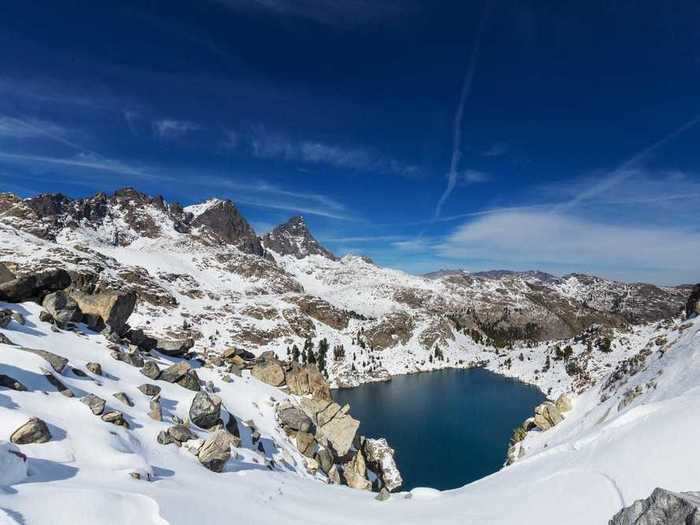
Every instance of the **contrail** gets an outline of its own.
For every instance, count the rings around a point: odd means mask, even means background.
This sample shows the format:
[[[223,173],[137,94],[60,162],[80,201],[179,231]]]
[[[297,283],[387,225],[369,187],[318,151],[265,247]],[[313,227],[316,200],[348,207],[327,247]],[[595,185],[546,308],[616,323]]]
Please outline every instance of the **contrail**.
[[[569,209],[584,201],[594,197],[604,192],[631,177],[635,173],[630,170],[634,165],[643,160],[652,153],[658,149],[664,146],[691,128],[700,123],[700,114],[696,116],[646,148],[638,152],[615,168],[606,179],[587,190],[580,193],[571,199],[554,207],[552,211],[559,211]]]
[[[461,148],[463,118],[465,105],[470,95],[474,76],[479,56],[483,31],[488,12],[489,0],[486,0],[484,4],[473,46],[466,71],[454,119],[453,148],[448,176],[448,181],[447,186],[436,206],[434,218],[438,218],[444,204],[456,185],[457,177],[457,171],[461,155],[460,146]]]

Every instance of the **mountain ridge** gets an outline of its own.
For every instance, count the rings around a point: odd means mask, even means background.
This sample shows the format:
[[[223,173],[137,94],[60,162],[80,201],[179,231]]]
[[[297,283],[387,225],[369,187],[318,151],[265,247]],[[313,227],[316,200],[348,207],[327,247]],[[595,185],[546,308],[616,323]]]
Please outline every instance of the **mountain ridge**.
[[[359,256],[337,257],[315,240],[302,217],[296,216],[260,238],[230,200],[214,199],[186,207],[124,187],[110,195],[102,193],[77,200],[53,193],[25,199],[8,194],[0,194],[0,260],[27,272],[66,265],[80,285],[89,290],[113,288],[131,290],[140,298],[131,323],[156,337],[183,337],[195,340],[195,349],[220,350],[234,344],[258,352],[271,350],[282,354],[292,346],[302,347],[306,339],[327,339],[332,346],[344,347],[346,357],[334,362],[327,372],[333,384],[350,385],[389,377],[393,374],[486,362],[499,370],[507,366],[504,351],[517,344],[545,347],[574,337],[594,326],[602,334],[672,317],[683,309],[687,290],[616,282],[591,276],[573,275],[553,279],[542,272],[496,271],[472,274],[461,271],[424,277],[380,267]],[[431,359],[438,346],[445,355],[445,362]],[[536,381],[534,368],[526,380]]]

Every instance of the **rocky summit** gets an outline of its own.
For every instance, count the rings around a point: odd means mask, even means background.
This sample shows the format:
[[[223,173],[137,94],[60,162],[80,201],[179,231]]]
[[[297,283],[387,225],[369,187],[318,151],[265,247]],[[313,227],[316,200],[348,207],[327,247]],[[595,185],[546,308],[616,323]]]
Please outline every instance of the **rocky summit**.
[[[296,216],[289,219],[289,221],[276,227],[270,232],[266,234],[262,237],[262,244],[268,249],[280,255],[288,255],[300,259],[310,255],[319,255],[332,260],[337,260],[337,257],[319,243],[313,236],[309,230],[302,216]]]

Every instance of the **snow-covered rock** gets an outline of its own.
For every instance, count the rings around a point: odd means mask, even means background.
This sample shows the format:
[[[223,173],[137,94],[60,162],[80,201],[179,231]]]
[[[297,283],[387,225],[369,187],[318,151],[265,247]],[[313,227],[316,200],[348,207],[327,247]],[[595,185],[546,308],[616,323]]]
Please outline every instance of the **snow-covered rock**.
[[[27,476],[27,458],[16,445],[5,441],[0,441],[0,487],[8,487],[24,480]]]

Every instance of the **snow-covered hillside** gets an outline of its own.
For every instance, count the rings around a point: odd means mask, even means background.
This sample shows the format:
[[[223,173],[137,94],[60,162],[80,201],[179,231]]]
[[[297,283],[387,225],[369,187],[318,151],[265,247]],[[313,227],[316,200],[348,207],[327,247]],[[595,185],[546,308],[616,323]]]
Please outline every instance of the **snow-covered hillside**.
[[[128,189],[77,200],[50,194],[27,199],[0,193],[0,372],[0,523],[22,523],[335,523],[605,523],[615,512],[659,486],[678,491],[697,489],[692,442],[697,431],[700,331],[697,295],[685,305],[691,289],[622,283],[576,274],[560,278],[538,272],[442,272],[424,277],[383,268],[360,256],[335,257],[313,238],[302,218],[295,218],[260,239],[230,201],[213,199],[187,208]],[[350,409],[333,403],[321,369],[332,385],[349,386],[422,370],[480,366],[538,385],[550,400],[515,432],[507,468],[461,489],[440,493],[427,488],[389,494],[401,481],[385,442],[360,437]],[[381,496],[348,487],[385,489]]]
[[[632,358],[614,365],[597,385],[573,399],[573,406],[563,421],[547,431],[531,430],[522,442],[524,455],[513,465],[461,489],[441,493],[426,488],[391,495],[387,501],[378,501],[371,493],[323,483],[323,473],[310,474],[309,464],[277,422],[274,405],[289,399],[289,395],[250,376],[247,371],[224,380],[218,368],[196,367],[201,382],[221,399],[225,412],[234,416],[241,436],[221,474],[204,469],[194,453],[203,443],[195,439],[178,446],[159,444],[156,437],[176,420],[188,420],[195,393],[177,384],[150,380],[140,369],[110,355],[111,342],[80,324],[76,330],[54,330],[51,323],[40,320],[42,309],[34,303],[0,305],[22,315],[3,315],[0,374],[13,379],[0,388],[0,441],[5,441],[30,418],[45,420],[50,439],[13,446],[0,443],[0,523],[17,524],[31,523],[88,524],[103,523],[184,524],[199,523],[410,524],[437,523],[512,524],[516,523],[587,524],[606,523],[620,508],[646,496],[657,486],[679,491],[696,489],[700,463],[693,451],[700,408],[700,318],[673,322],[645,333],[639,341],[655,339],[653,345],[632,343]],[[107,401],[103,412],[119,411],[129,427],[112,424],[95,415],[81,399],[91,394]],[[139,386],[155,382],[160,388],[162,422],[149,416],[153,405]],[[68,360],[63,366],[40,355],[21,349],[47,350]],[[151,355],[162,368],[181,360],[156,353]],[[190,426],[200,440],[213,434]],[[121,391],[133,405],[115,397]],[[94,362],[102,366],[98,375]]]
[[[360,256],[335,257],[312,236],[301,217],[296,217],[260,239],[230,201],[216,199],[186,207],[126,188],[111,195],[100,194],[76,201],[53,193],[26,199],[0,193],[0,260],[21,275],[53,267],[67,268],[82,291],[125,289],[137,294],[137,309],[128,321],[132,328],[144,330],[149,336],[193,341],[195,352],[220,352],[234,345],[258,354],[270,350],[283,357],[311,341],[316,347],[324,338],[332,352],[325,371],[333,385],[344,386],[385,379],[392,375],[448,367],[482,366],[529,381],[551,392],[585,388],[606,372],[606,368],[652,334],[658,322],[677,315],[689,290],[622,283],[577,274],[559,278],[539,272],[486,272],[482,274],[443,272],[428,276],[415,276],[378,266]],[[556,348],[570,346],[577,357],[578,367],[566,369],[567,360],[556,359]],[[597,350],[604,339],[611,339],[611,354]],[[592,328],[587,341],[571,339]]]

